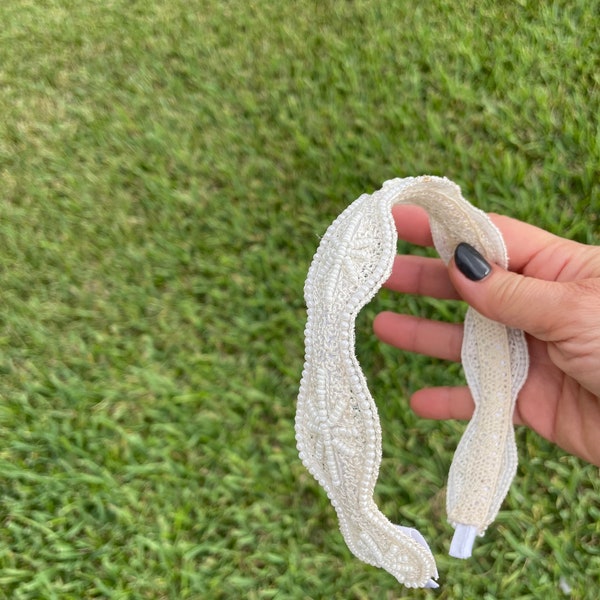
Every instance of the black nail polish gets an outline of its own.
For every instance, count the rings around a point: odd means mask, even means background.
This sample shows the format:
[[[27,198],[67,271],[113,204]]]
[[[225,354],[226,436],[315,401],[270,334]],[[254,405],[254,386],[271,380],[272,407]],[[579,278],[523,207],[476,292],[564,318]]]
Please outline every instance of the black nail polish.
[[[456,248],[454,254],[455,264],[462,274],[472,281],[479,281],[485,278],[491,271],[491,266],[479,252],[469,244],[462,242]]]

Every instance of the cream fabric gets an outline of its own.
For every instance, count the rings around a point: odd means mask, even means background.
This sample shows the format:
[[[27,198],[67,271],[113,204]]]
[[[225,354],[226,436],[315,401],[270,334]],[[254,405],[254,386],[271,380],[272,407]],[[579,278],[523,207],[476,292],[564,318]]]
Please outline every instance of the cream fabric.
[[[425,176],[387,181],[374,195],[361,195],[328,228],[313,259],[305,285],[308,318],[305,333],[306,352],[296,414],[296,438],[301,460],[326,492],[337,513],[342,534],[350,550],[365,563],[384,568],[408,587],[436,587],[437,572],[434,558],[422,535],[414,529],[393,525],[375,505],[373,494],[381,461],[381,430],[377,410],[355,354],[354,320],[362,307],[374,296],[390,274],[396,250],[397,235],[391,211],[394,204],[416,204],[428,211],[435,246],[442,259],[448,263],[458,242],[468,242],[491,261],[507,267],[507,253],[500,233],[484,212],[467,203],[454,183],[444,178]],[[477,408],[458,446],[450,469],[447,496],[448,519],[456,528],[450,554],[461,557],[469,557],[475,535],[482,535],[497,513],[516,471],[517,459],[512,420],[516,398],[528,372],[528,352],[523,333],[491,321],[469,308],[466,318],[462,357],[465,374]]]

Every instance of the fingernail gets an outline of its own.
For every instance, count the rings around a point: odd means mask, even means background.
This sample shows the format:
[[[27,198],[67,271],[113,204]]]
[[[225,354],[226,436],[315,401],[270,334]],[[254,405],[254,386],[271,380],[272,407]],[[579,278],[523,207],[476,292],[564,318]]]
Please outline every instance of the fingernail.
[[[460,272],[472,281],[479,281],[485,278],[491,271],[491,266],[479,252],[475,248],[468,244],[463,242],[456,247],[454,254],[455,263]]]

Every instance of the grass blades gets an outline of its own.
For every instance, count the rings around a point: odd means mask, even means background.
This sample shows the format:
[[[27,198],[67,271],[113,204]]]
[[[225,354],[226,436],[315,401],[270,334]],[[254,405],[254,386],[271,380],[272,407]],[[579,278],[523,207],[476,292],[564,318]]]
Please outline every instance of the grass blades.
[[[445,175],[462,185],[464,195],[485,210],[507,213],[581,242],[598,243],[600,68],[598,1],[428,2],[254,2],[198,0],[80,2],[76,0],[6,0],[0,4],[0,278],[0,598],[15,600],[102,598],[112,599],[425,598],[596,598],[600,567],[599,470],[565,455],[530,432],[519,430],[520,470],[499,517],[466,563],[446,558],[452,530],[445,520],[444,488],[451,457],[465,424],[421,422],[408,410],[408,393],[425,385],[462,382],[459,366],[401,353],[374,341],[371,320],[383,308],[458,319],[463,308],[382,292],[358,317],[357,350],[382,415],[385,453],[376,498],[390,519],[420,528],[438,557],[442,586],[438,592],[404,590],[387,574],[352,559],[341,538],[332,508],[297,458],[292,424],[303,358],[303,280],[319,239],[332,219],[359,194],[377,189],[385,179],[425,173]]]

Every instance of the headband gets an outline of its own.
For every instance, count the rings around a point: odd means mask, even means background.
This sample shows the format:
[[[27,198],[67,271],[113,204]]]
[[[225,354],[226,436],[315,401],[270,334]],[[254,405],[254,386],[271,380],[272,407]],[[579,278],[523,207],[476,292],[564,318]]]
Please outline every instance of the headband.
[[[493,262],[506,268],[508,260],[502,236],[485,213],[464,200],[458,186],[446,178],[424,176],[386,181],[377,193],[361,195],[331,224],[320,243],[309,270],[304,289],[308,315],[305,333],[305,362],[300,385],[295,425],[297,445],[302,463],[325,490],[337,514],[342,535],[353,554],[366,563],[383,568],[408,587],[438,587],[435,560],[424,538],[416,529],[392,524],[375,505],[373,495],[381,461],[381,430],[377,409],[355,354],[355,318],[362,307],[370,301],[390,275],[396,251],[397,235],[391,209],[395,204],[415,204],[428,212],[434,245],[442,260],[447,264],[459,242],[467,242]],[[449,473],[447,491],[447,517],[455,529],[450,548],[451,557],[469,558],[476,535],[482,535],[495,518],[516,471],[517,455],[512,419],[517,395],[526,378],[529,360],[524,333],[490,320],[469,308],[465,317],[462,351],[463,369],[475,403],[475,411],[454,454]]]

